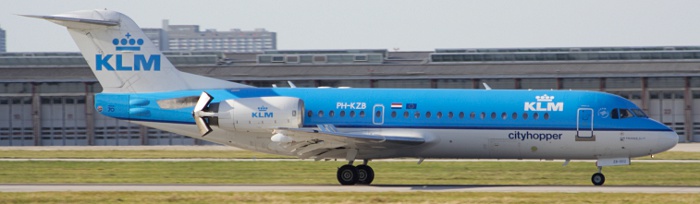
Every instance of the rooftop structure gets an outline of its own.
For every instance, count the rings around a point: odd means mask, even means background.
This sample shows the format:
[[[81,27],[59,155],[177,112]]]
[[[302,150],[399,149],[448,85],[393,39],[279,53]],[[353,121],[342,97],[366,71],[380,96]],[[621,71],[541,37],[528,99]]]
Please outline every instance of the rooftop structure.
[[[259,28],[252,31],[244,31],[240,29],[232,29],[229,31],[218,31],[214,29],[209,29],[201,31],[199,25],[170,25],[168,20],[163,20],[162,28],[144,28],[143,30],[146,34],[161,50],[174,51],[218,51],[244,53],[245,52],[260,52],[268,50],[273,50],[277,49],[276,33],[268,31],[262,28]]]
[[[700,47],[686,46],[680,46],[678,47],[594,47],[572,48],[511,48],[489,49],[437,49],[430,57],[430,62],[491,62],[514,61],[600,61],[658,60],[663,60],[674,59],[678,60],[691,59],[700,59]]]
[[[0,53],[5,52],[7,52],[6,45],[6,31],[4,30],[0,27]]]

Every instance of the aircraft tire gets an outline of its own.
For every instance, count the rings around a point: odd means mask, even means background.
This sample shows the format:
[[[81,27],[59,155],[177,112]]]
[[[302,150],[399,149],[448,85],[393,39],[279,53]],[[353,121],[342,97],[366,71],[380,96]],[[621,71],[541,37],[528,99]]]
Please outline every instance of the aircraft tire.
[[[591,178],[592,183],[597,186],[602,186],[604,184],[605,180],[605,176],[601,173],[595,173]]]
[[[370,185],[372,182],[374,178],[374,172],[372,168],[370,166],[366,165],[359,165],[356,167],[358,171],[358,180],[357,184],[368,185]]]
[[[337,172],[337,178],[340,184],[343,185],[354,185],[358,183],[359,177],[358,169],[357,168],[353,166],[348,164],[349,165],[344,165],[339,168]]]

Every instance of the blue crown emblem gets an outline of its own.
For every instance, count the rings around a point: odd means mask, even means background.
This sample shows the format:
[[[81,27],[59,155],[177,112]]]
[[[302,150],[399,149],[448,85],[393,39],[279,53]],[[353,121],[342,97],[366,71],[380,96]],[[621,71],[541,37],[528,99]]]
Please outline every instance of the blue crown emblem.
[[[264,106],[261,106],[257,108],[259,111],[264,112],[262,111],[267,111],[268,108]]]
[[[119,51],[140,51],[140,46],[144,44],[144,40],[141,38],[136,39],[134,38],[130,38],[132,35],[128,32],[125,36],[126,38],[119,39],[115,37],[112,41],[113,44],[116,45],[116,50]]]

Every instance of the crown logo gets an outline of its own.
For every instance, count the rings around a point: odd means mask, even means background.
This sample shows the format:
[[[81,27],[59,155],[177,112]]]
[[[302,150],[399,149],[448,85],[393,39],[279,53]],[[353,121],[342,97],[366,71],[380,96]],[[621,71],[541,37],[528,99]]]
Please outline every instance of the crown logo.
[[[537,96],[535,97],[537,101],[542,102],[549,102],[554,101],[552,100],[556,97],[552,96],[548,96],[547,94],[545,94],[541,96]]]
[[[136,38],[131,38],[132,35],[130,33],[126,33],[125,38],[117,39],[119,38],[113,38],[112,43],[116,46],[116,50],[119,51],[140,51],[140,46],[144,44],[144,40],[142,38],[134,39]]]
[[[268,107],[262,106],[258,107],[257,109],[262,112],[267,111]]]

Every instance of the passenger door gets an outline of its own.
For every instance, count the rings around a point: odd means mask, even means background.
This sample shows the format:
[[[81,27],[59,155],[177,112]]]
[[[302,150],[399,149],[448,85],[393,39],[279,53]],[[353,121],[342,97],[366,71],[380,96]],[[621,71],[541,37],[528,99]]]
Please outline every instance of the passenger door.
[[[576,141],[595,141],[594,132],[594,112],[592,108],[579,108],[577,111],[577,120],[576,137]]]
[[[378,125],[382,125],[384,121],[384,106],[381,104],[375,104],[373,107],[372,118],[373,116],[373,124]]]

